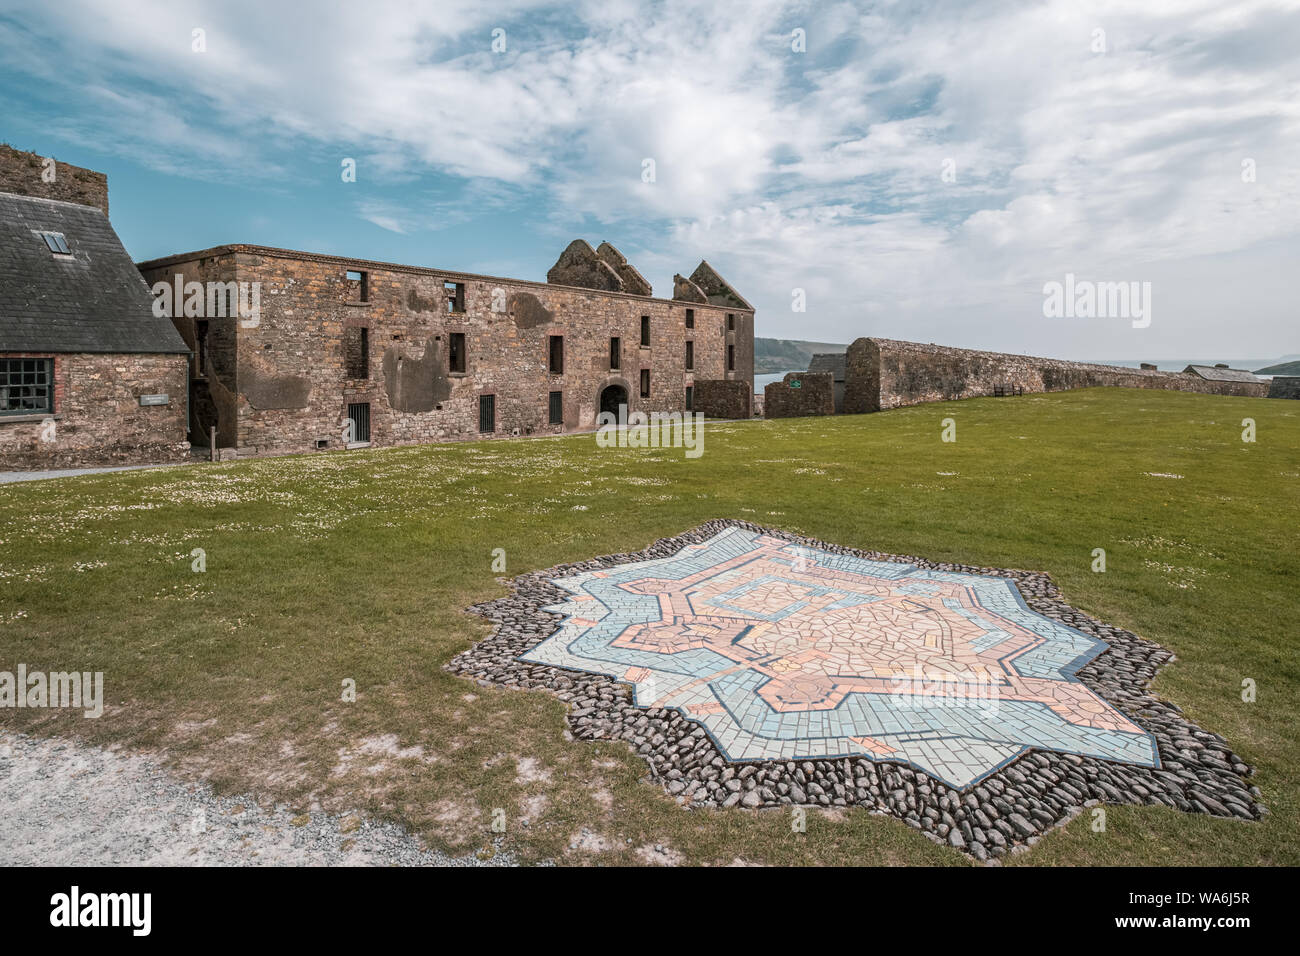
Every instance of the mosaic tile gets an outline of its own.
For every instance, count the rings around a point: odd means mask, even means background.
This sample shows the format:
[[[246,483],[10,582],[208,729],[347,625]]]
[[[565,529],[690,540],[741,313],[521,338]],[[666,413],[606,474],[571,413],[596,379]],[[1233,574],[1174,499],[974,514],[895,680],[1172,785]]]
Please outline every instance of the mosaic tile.
[[[544,609],[565,616],[559,630],[520,659],[625,679],[634,668],[637,705],[674,708],[707,729],[728,761],[854,756],[906,762],[956,787],[966,787],[1031,747],[1154,767],[1160,762],[1153,737],[1078,681],[1076,671],[1107,648],[1102,641],[1030,610],[1011,579],[942,572],[839,555],[731,526],[689,552],[550,580],[573,597]],[[944,735],[943,747],[925,746],[907,734],[911,726]],[[857,697],[887,703],[886,708],[854,706]],[[782,723],[782,715],[805,715],[798,724]],[[895,710],[909,715],[907,726],[894,717]],[[716,706],[700,707],[701,694]]]
[[[649,765],[653,777],[684,807],[864,807],[890,814],[926,836],[987,862],[1022,850],[1052,828],[1098,802],[1154,804],[1248,822],[1268,812],[1247,780],[1254,771],[1217,735],[1202,729],[1148,689],[1170,652],[1123,629],[1107,626],[1065,603],[1048,576],[1032,571],[979,568],[855,550],[729,519],[714,521],[631,554],[610,555],[514,578],[509,595],[472,609],[496,622],[491,636],[449,661],[446,669],[489,685],[547,689],[573,706],[567,722],[577,739],[625,740]]]

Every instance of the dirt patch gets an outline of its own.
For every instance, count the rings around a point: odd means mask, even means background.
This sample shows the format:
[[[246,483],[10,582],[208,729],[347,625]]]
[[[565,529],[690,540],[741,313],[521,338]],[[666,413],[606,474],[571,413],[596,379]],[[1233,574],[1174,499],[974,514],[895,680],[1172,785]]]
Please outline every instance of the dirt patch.
[[[568,848],[570,852],[597,854],[611,852],[614,848],[614,842],[603,835],[584,828],[571,836]]]
[[[637,848],[635,852],[640,861],[646,865],[669,866],[680,866],[685,860],[681,853],[664,844],[646,844]]]
[[[550,772],[540,766],[535,758],[529,757],[517,758],[517,768],[516,782],[523,784],[538,782],[545,783],[549,782],[551,778]]]

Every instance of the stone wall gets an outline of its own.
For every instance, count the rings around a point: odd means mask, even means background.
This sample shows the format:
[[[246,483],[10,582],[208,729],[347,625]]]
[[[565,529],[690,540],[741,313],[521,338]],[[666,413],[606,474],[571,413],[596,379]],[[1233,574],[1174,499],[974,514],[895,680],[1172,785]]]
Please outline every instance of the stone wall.
[[[189,459],[189,443],[185,440],[187,403],[185,355],[3,353],[0,357],[54,358],[54,415],[0,416],[0,470],[22,470],[184,461]],[[167,394],[169,405],[140,406],[140,395]]]
[[[752,381],[730,380],[696,379],[694,384],[693,403],[693,410],[703,414],[710,418],[723,419],[749,419],[752,415],[752,406],[753,394]]]
[[[349,403],[370,404],[370,443],[375,446],[566,432],[594,428],[604,388],[623,388],[630,411],[683,411],[686,387],[700,380],[734,381],[752,388],[753,312],[694,303],[694,329],[685,328],[686,304],[630,294],[457,273],[246,246],[233,246],[141,264],[147,282],[173,282],[176,272],[196,281],[260,282],[261,315],[256,326],[246,327],[237,319],[209,318],[208,349],[212,366],[206,377],[219,421],[219,445],[237,447],[241,455],[277,454],[340,447]],[[349,379],[345,353],[358,327],[368,329],[369,376]],[[496,431],[479,433],[479,396],[495,396]],[[465,373],[451,370],[448,345],[452,333],[466,336]],[[552,375],[548,361],[550,336],[564,337],[564,372]],[[563,424],[549,424],[549,392],[562,392]],[[195,345],[195,318],[174,319],[187,343]],[[360,301],[359,283],[347,281],[347,271],[366,272],[367,301]],[[610,337],[620,338],[620,368],[610,368]],[[650,346],[640,347],[641,316],[650,316]],[[685,341],[694,342],[694,368],[685,367]],[[650,395],[640,396],[641,370],[649,370]],[[735,347],[735,370],[726,370],[727,345]],[[735,315],[735,331],[727,331],[727,314]],[[449,301],[461,304],[462,311],[449,311]]]
[[[98,207],[108,216],[108,192],[106,174],[56,161],[52,167],[47,167],[46,159],[38,154],[19,151],[0,143],[0,192],[58,200]],[[53,173],[53,182],[46,182],[47,168]]]
[[[773,382],[765,385],[763,408],[765,418],[771,419],[835,414],[833,374],[826,372],[792,372],[786,374],[781,382]]]
[[[1300,376],[1275,376],[1271,380],[1267,397],[1271,398],[1300,399]]]
[[[1223,395],[1265,397],[1268,387],[1264,382],[1253,383],[1209,381],[1188,373],[1129,368],[955,348],[875,338],[860,338],[850,345],[846,355],[845,412],[868,412],[923,403],[993,395],[999,385],[1034,393],[1103,386],[1164,389]]]
[[[210,447],[211,428],[217,427],[217,446],[223,448],[234,448],[238,440],[237,363],[236,340],[238,328],[235,318],[208,318],[177,316],[172,320],[192,354],[187,369],[190,382],[191,408],[189,419],[189,439],[195,446]],[[167,281],[175,289],[175,276],[180,274],[182,283],[227,283],[235,280],[235,263],[233,256],[210,256],[176,264],[164,273],[144,271],[146,281],[152,286],[155,281]],[[201,349],[198,334],[200,322],[206,322],[206,330]]]

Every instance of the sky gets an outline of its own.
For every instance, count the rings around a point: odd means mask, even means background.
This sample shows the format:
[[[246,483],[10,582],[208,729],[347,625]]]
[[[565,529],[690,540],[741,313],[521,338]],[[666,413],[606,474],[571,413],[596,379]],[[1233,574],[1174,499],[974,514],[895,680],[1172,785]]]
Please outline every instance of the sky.
[[[837,343],[868,335],[1070,358],[1271,358],[1300,351],[1300,306],[1290,281],[1300,265],[1300,0],[1046,2],[626,2],[329,2],[0,0],[0,141],[108,173],[112,222],[137,261],[227,243],[250,243],[539,281],[572,238],[613,242],[663,296],[704,257],[757,308],[757,335]],[[1125,282],[1150,291],[1148,316],[1045,316],[1046,286],[1075,282]]]

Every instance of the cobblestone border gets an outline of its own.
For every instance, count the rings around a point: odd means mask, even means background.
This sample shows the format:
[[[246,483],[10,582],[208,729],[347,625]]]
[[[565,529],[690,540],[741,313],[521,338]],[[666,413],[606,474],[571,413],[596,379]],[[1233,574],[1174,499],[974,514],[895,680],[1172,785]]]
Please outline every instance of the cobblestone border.
[[[625,741],[648,762],[652,775],[680,805],[758,808],[797,805],[825,808],[859,806],[894,816],[933,839],[987,862],[1026,849],[1048,831],[1097,803],[1164,805],[1220,817],[1256,820],[1269,811],[1258,802],[1259,790],[1245,782],[1254,772],[1219,736],[1192,724],[1175,705],[1154,697],[1147,688],[1161,666],[1174,659],[1171,652],[1124,629],[1107,626],[1065,603],[1046,573],[931,562],[920,558],[856,550],[737,520],[714,520],[677,536],[658,540],[642,552],[609,555],[511,578],[511,595],[470,608],[495,623],[493,635],[451,660],[444,669],[488,685],[549,690],[571,705],[569,723],[575,738]],[[1079,680],[1155,737],[1162,765],[1157,769],[1032,749],[965,790],[955,789],[910,766],[856,757],[827,760],[729,762],[718,752],[702,726],[670,708],[639,708],[632,703],[630,685],[613,678],[518,660],[518,656],[553,634],[562,616],[541,609],[569,597],[549,579],[676,554],[683,546],[702,542],[728,527],[737,527],[832,553],[914,565],[926,569],[1012,578],[1030,609],[1102,639],[1110,648],[1078,671]]]

